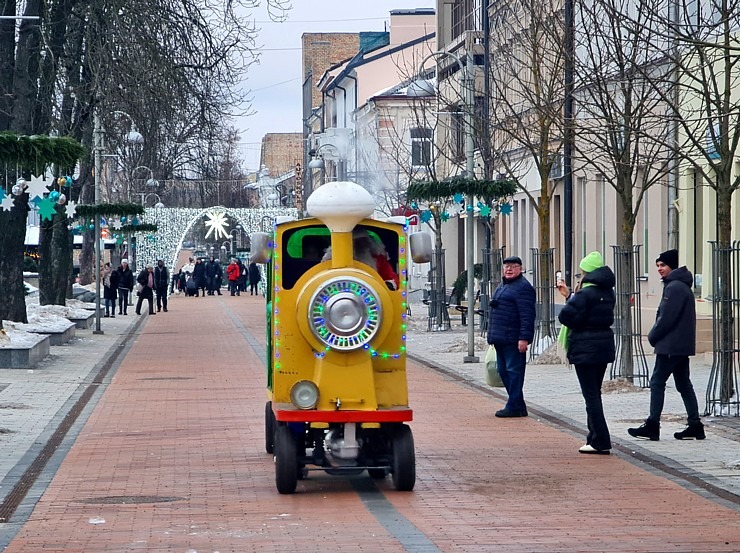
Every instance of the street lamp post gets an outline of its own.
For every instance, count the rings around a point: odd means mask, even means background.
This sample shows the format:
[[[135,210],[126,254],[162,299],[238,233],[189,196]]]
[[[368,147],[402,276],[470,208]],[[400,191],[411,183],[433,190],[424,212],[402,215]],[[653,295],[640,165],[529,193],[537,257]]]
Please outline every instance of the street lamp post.
[[[152,206],[156,209],[164,208],[165,206],[161,201],[161,200],[160,196],[156,193],[149,193],[147,194],[142,194],[142,206],[146,207],[146,201],[150,198],[148,197],[153,196],[156,198],[157,202]]]
[[[101,283],[101,265],[102,261],[100,217],[97,213],[94,219],[94,233],[95,241],[94,245],[96,276],[96,302],[95,313],[96,319],[95,328],[92,334],[105,334],[101,328],[101,307],[100,303]],[[97,110],[94,111],[94,127],[93,131],[94,147],[94,204],[99,206],[100,198],[100,177],[102,168],[103,131]]]
[[[469,182],[474,179],[474,147],[472,111],[474,107],[474,100],[473,77],[471,70],[471,60],[468,53],[465,65],[457,55],[444,51],[438,51],[430,54],[422,60],[419,70],[419,76],[424,73],[424,65],[429,59],[448,56],[454,59],[458,66],[460,78],[460,84],[464,97],[465,108],[464,115],[466,166],[466,178]],[[472,192],[468,192],[466,200],[466,213],[467,217],[466,238],[467,294],[468,298],[467,337],[467,354],[462,360],[466,363],[477,363],[480,359],[475,355],[474,300],[475,302],[474,261],[474,198]],[[427,81],[416,81],[408,87],[408,94],[416,96],[427,95],[434,95],[434,90],[430,88]]]

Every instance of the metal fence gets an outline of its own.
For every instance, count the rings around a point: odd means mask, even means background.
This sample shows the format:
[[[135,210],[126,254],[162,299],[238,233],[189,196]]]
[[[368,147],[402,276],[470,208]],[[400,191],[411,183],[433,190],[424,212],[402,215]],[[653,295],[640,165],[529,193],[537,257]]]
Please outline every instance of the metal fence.
[[[480,320],[480,331],[482,336],[487,335],[488,324],[490,313],[489,305],[491,297],[501,281],[502,273],[503,248],[499,249],[492,249],[484,248],[482,251],[483,257],[482,270],[482,274],[480,286],[480,306],[482,313]]]
[[[532,347],[530,349],[530,358],[534,358],[545,351],[557,338],[554,311],[554,277],[553,252],[552,248],[542,251],[537,248],[531,248],[532,260],[532,284],[536,292],[536,310],[535,329]]]
[[[738,398],[738,355],[740,351],[738,344],[740,317],[740,242],[735,241],[728,247],[720,247],[716,241],[712,241],[712,274],[713,306],[713,361],[706,393],[706,414],[718,416],[740,416],[740,398]]]
[[[447,290],[445,276],[445,253],[443,249],[434,253],[430,268],[428,280],[430,284],[429,298],[424,302],[428,304],[428,331],[442,331],[449,330],[451,326],[448,309],[449,305],[449,296]]]
[[[616,357],[611,367],[610,374],[610,379],[625,379],[641,387],[648,387],[648,368],[642,343],[640,278],[636,274],[636,268],[640,268],[640,245],[636,245],[629,248],[618,246],[612,246],[614,259],[614,271],[616,279],[616,293],[615,326]]]

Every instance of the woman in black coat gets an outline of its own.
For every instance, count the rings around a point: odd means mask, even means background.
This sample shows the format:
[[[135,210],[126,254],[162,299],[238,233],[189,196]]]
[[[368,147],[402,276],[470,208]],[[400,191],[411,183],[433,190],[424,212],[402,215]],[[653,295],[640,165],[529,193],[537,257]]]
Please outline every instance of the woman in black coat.
[[[568,361],[574,365],[586,406],[588,427],[589,431],[585,445],[580,448],[579,452],[589,454],[609,454],[611,447],[610,435],[604,415],[601,394],[601,388],[607,365],[615,359],[615,349],[613,331],[615,296],[614,292],[615,276],[611,269],[604,265],[600,252],[592,252],[583,259],[579,266],[584,273],[580,284],[575,293],[571,293],[563,283],[558,283],[558,289],[568,300],[558,316],[560,321],[566,328]]]

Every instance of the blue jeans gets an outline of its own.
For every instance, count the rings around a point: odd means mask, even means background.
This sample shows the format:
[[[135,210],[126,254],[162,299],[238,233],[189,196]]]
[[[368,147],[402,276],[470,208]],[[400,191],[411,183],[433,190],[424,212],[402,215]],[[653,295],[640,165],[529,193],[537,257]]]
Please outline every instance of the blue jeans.
[[[575,369],[586,405],[588,433],[586,443],[599,450],[606,450],[611,449],[610,435],[604,414],[601,393],[602,382],[606,371],[607,363],[601,364],[575,364]]]
[[[506,406],[507,410],[517,413],[526,413],[527,411],[523,396],[523,391],[526,363],[526,353],[519,352],[517,343],[512,344],[493,344],[497,354],[497,368],[508,394],[508,400]]]
[[[664,404],[665,390],[667,379],[673,374],[676,389],[681,395],[686,410],[689,425],[700,424],[700,419],[697,400],[690,378],[689,360],[688,356],[671,356],[657,353],[654,370],[649,383],[651,393],[649,421],[659,423]]]

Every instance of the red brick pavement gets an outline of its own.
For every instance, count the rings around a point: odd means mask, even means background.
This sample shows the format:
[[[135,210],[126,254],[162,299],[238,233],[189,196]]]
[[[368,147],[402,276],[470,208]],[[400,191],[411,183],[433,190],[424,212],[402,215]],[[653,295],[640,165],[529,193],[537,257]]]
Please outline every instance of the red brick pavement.
[[[272,459],[264,451],[264,368],[245,338],[245,327],[260,343],[264,343],[263,298],[242,297],[173,298],[169,312],[150,317],[34,511],[6,552],[123,552],[368,551],[430,551],[407,537],[408,532],[422,534],[441,551],[564,552],[578,551],[703,552],[740,552],[740,512],[717,504],[617,457],[591,457],[577,454],[580,439],[534,419],[494,419],[498,402],[426,368],[411,365],[409,377],[417,454],[417,486],[413,493],[394,492],[389,479],[379,484],[382,494],[372,495],[389,517],[376,517],[350,480],[316,473],[299,485],[297,495],[281,496],[275,491]],[[173,501],[111,504],[106,497],[162,496]],[[692,442],[686,447],[712,447],[708,442]]]

